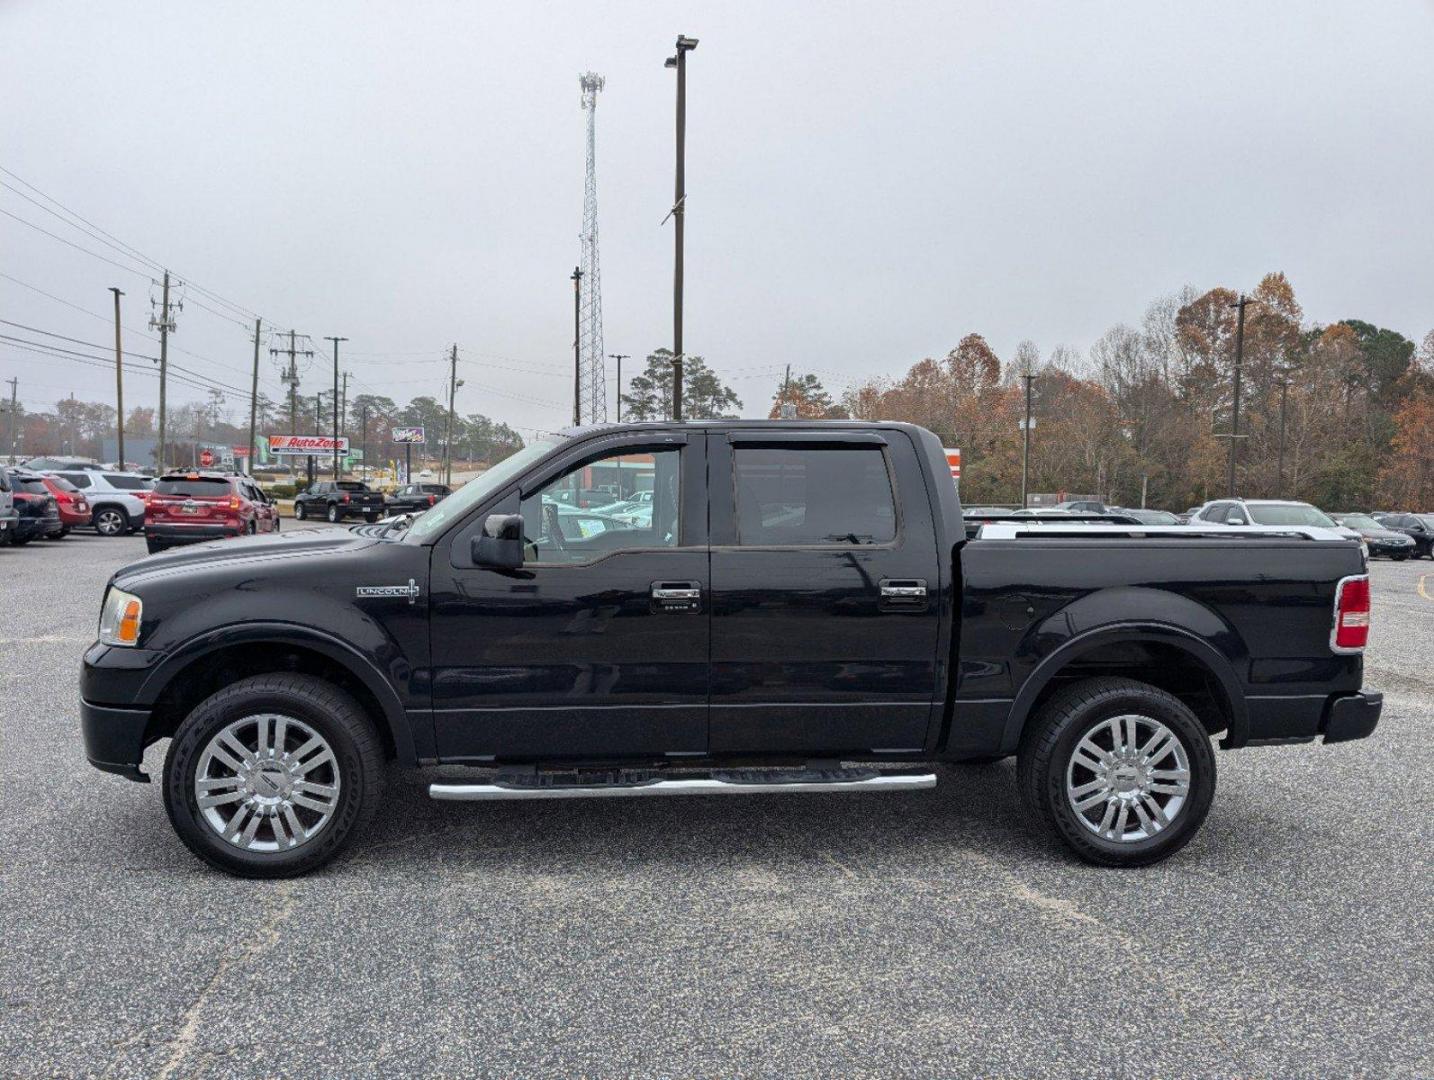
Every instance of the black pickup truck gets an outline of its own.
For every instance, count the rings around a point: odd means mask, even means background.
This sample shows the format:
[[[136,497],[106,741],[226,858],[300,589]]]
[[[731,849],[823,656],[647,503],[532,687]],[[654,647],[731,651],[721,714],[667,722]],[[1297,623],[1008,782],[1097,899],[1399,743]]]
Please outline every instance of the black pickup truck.
[[[387,758],[405,767],[454,766],[428,789],[434,798],[476,800],[709,793],[899,791],[934,786],[933,762],[1018,758],[1017,777],[1032,815],[1087,861],[1113,865],[1150,864],[1181,848],[1201,825],[1215,790],[1214,747],[1364,738],[1375,728],[1383,699],[1361,687],[1371,597],[1360,545],[1332,531],[1162,527],[1049,519],[985,524],[970,538],[938,438],[902,424],[775,421],[604,426],[576,429],[532,443],[397,531],[380,538],[336,530],[245,539],[149,557],[114,574],[103,599],[98,641],[84,654],[81,713],[86,754],[94,766],[141,781],[144,748],[167,737],[163,798],[177,833],[199,857],[238,875],[296,875],[331,860],[375,813]],[[604,486],[653,492],[652,514],[633,523],[574,512],[573,493]]]

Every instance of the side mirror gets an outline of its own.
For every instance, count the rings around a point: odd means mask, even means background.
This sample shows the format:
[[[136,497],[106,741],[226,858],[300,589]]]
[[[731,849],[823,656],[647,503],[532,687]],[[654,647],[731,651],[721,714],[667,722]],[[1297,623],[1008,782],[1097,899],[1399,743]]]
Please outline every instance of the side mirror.
[[[485,520],[481,535],[474,537],[471,542],[471,557],[475,566],[503,570],[515,570],[521,567],[524,561],[523,542],[524,518],[519,514],[491,514]]]
[[[1227,517],[1226,524],[1231,525],[1238,525],[1242,526],[1247,524],[1247,523],[1244,517],[1235,516]]]

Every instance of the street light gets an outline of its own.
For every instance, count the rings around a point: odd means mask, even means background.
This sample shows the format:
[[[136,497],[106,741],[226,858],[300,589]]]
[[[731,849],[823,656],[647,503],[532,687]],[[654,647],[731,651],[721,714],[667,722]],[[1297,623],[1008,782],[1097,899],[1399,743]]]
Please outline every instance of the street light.
[[[676,41],[676,54],[666,59],[665,67],[677,69],[676,103],[676,155],[674,203],[669,215],[674,219],[675,250],[674,269],[673,361],[673,420],[682,420],[683,372],[683,280],[685,196],[685,123],[686,101],[685,76],[686,54],[697,47],[698,39],[679,35]]]

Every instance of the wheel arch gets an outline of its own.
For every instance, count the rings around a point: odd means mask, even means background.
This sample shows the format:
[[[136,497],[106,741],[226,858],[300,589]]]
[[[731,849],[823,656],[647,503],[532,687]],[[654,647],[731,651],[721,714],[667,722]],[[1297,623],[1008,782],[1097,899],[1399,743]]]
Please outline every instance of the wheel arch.
[[[340,639],[311,628],[281,623],[251,623],[230,626],[192,640],[165,660],[146,680],[140,694],[154,703],[143,744],[171,735],[192,708],[218,689],[250,675],[278,671],[311,674],[337,684],[352,694],[373,720],[389,756],[408,768],[418,763],[415,735],[403,705],[387,678],[371,660]]]
[[[1003,736],[1003,751],[1014,753],[1026,725],[1046,701],[1063,686],[1080,679],[1112,674],[1130,677],[1166,690],[1192,708],[1211,734],[1224,730],[1223,748],[1242,746],[1248,739],[1248,716],[1243,688],[1229,659],[1196,632],[1162,623],[1131,621],[1091,628],[1072,637],[1042,659],[1026,678],[1009,710]]]

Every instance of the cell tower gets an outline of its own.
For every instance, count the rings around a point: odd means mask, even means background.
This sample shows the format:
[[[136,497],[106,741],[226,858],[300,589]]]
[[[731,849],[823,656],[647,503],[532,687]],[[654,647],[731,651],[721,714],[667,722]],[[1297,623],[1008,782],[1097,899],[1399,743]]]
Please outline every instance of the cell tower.
[[[579,381],[581,389],[580,412],[584,423],[602,423],[607,421],[605,370],[602,321],[595,149],[595,118],[597,95],[603,89],[605,80],[594,72],[581,74],[582,107],[587,113],[585,192],[581,241],[581,260],[579,344]]]

